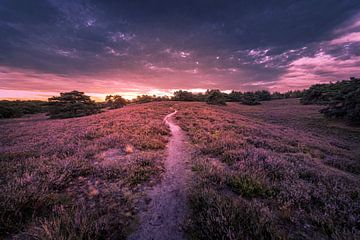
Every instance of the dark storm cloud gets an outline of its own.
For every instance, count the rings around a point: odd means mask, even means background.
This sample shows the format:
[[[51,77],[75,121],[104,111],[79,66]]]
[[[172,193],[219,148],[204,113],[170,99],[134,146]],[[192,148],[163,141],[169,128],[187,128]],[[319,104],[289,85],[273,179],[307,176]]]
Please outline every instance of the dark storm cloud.
[[[113,72],[120,74],[131,73],[138,76],[133,80],[150,79],[155,83],[154,88],[171,88],[170,83],[178,86],[178,76],[197,79],[198,83],[183,87],[188,88],[211,82],[212,86],[225,89],[254,84],[263,84],[267,87],[272,83],[287,75],[295,68],[298,75],[304,60],[318,59],[320,55],[333,60],[345,61],[360,55],[357,35],[346,35],[360,32],[357,15],[360,9],[360,2],[356,0],[280,1],[254,1],[184,0],[180,1],[156,0],[101,1],[89,0],[68,1],[64,0],[2,0],[0,4],[0,66],[34,71],[40,73],[48,73],[71,77]],[[332,76],[328,71],[316,70],[315,74]],[[352,67],[357,67],[358,61],[351,61]],[[348,43],[344,36],[353,40]]]

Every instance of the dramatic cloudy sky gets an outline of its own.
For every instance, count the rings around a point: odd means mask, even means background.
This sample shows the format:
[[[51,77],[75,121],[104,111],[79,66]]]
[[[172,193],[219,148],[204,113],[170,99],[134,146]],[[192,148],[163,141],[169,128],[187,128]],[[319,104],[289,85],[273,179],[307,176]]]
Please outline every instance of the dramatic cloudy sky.
[[[245,90],[264,89],[284,91],[288,89],[303,88],[317,82],[326,82],[346,79],[350,76],[360,76],[360,0],[354,0],[187,0],[38,0],[0,0],[0,98],[45,98],[58,92],[78,89],[96,97],[102,97],[107,93],[120,93],[129,98],[138,94],[169,94],[176,89],[200,90],[210,88]]]

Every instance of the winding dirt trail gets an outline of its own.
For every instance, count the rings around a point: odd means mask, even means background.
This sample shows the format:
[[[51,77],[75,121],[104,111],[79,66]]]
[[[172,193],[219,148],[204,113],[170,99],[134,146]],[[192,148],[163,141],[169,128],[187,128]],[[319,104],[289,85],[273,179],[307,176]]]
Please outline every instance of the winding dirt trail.
[[[129,238],[131,240],[177,240],[184,239],[184,234],[181,228],[187,209],[186,201],[187,181],[190,172],[186,163],[190,161],[190,153],[186,136],[179,126],[175,124],[172,118],[177,112],[177,110],[165,117],[164,121],[170,128],[172,136],[167,146],[168,155],[165,161],[165,172],[162,182],[150,190],[148,194],[151,200],[147,211],[140,214],[140,225],[137,231],[132,234]]]

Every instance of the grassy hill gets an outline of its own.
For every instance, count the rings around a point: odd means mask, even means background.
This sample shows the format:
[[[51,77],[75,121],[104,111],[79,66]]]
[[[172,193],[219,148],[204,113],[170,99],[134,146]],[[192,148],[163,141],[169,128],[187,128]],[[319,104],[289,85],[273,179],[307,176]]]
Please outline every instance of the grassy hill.
[[[25,118],[0,120],[0,237],[47,239],[124,239],[136,226],[138,213],[146,202],[145,189],[159,182],[163,172],[167,144],[171,136],[163,120],[164,116],[177,109],[176,121],[189,137],[194,152],[191,164],[194,177],[190,183],[189,204],[190,211],[185,226],[190,239],[348,239],[360,237],[359,221],[360,211],[360,130],[337,121],[324,118],[319,112],[319,106],[301,105],[297,99],[268,101],[261,105],[249,106],[231,103],[226,106],[214,106],[198,102],[155,102],[130,106],[90,116],[72,119],[50,120],[43,115],[35,115]]]

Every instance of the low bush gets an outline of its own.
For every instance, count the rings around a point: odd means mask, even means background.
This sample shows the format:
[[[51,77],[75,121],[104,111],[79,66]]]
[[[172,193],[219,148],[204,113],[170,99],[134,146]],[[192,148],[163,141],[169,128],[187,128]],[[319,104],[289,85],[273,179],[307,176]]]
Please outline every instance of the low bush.
[[[32,114],[44,112],[46,111],[45,102],[41,101],[22,101],[16,100],[18,101],[0,101],[0,119],[3,118],[14,118],[23,116],[25,114]]]
[[[211,90],[206,93],[207,96],[206,101],[208,104],[215,105],[226,105],[226,100],[223,94],[223,93],[220,92],[220,90]]]
[[[229,176],[227,180],[227,185],[235,192],[244,197],[250,198],[255,197],[264,197],[273,195],[274,192],[265,185],[261,180],[257,179],[253,176],[249,175],[239,175],[235,176]]]
[[[328,106],[320,111],[322,113],[327,117],[332,118],[340,118],[345,119],[350,122],[356,123],[360,123],[360,78],[351,78],[350,80],[342,81],[336,83],[324,84],[319,84],[311,86],[308,90],[306,90],[301,100],[301,104],[315,104],[326,105]]]
[[[245,92],[247,93],[244,93],[242,97],[240,102],[243,104],[248,105],[258,105],[260,104],[257,99],[254,93],[250,92]]]

